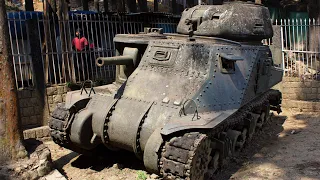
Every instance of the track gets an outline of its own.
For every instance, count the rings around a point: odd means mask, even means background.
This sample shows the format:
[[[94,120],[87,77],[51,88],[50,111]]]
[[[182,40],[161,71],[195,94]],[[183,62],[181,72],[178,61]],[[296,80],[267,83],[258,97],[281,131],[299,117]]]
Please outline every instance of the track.
[[[243,147],[245,140],[250,139],[255,130],[257,123],[263,124],[268,118],[268,114],[265,110],[269,111],[269,106],[273,107],[278,106],[281,102],[281,92],[274,90],[269,90],[269,91],[256,99],[251,103],[245,106],[232,116],[210,131],[198,132],[187,132],[179,136],[167,140],[163,145],[159,160],[159,166],[160,172],[165,179],[188,179],[195,180],[208,179],[217,168],[223,164],[223,159],[233,154],[235,150]],[[208,153],[212,156],[207,157]]]

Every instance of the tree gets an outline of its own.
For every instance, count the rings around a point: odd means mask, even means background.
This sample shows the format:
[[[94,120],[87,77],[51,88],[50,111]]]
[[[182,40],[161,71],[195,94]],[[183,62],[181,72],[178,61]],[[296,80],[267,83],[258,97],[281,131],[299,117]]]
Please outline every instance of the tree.
[[[9,34],[7,18],[5,6],[5,0],[0,0],[0,51],[0,77],[1,81],[0,86],[0,162],[3,162],[7,160],[16,158],[25,157],[27,154],[24,147],[22,143],[22,132],[20,128],[18,107],[17,92],[16,86],[14,81],[13,70],[13,65],[12,58],[9,54],[11,49],[10,50]]]

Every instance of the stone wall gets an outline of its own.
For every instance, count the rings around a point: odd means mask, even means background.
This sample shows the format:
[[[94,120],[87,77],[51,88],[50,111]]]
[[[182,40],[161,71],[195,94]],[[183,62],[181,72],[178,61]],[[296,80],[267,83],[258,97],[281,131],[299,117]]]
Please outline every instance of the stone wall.
[[[66,97],[66,93],[70,90],[65,86],[56,86],[52,87],[48,87],[46,90],[47,100],[49,109],[49,113],[51,114],[59,102],[60,103],[65,102]]]
[[[36,90],[32,90],[26,89],[24,90],[18,90],[18,97],[20,112],[21,122],[23,127],[25,128],[37,126],[42,125],[44,107],[40,104],[42,100],[40,95]]]

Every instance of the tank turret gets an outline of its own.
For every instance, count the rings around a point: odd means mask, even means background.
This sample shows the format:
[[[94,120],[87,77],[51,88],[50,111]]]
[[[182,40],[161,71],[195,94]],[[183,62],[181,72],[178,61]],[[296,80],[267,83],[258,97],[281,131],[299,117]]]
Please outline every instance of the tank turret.
[[[247,41],[254,40],[260,40],[270,38],[273,36],[273,31],[268,8],[261,5],[256,4],[247,2],[237,1],[230,3],[225,3],[221,5],[201,5],[186,9],[183,11],[182,16],[177,28],[177,32],[183,34],[188,34],[193,31],[193,35],[205,36],[209,36],[220,37],[235,40]]]
[[[102,145],[113,151],[123,149],[134,153],[142,161],[149,172],[160,174],[165,179],[185,179],[196,180],[211,179],[213,174],[221,167],[225,158],[236,154],[253,135],[257,128],[261,128],[271,118],[270,110],[281,112],[281,91],[271,89],[282,80],[283,70],[274,64],[272,55],[269,48],[261,43],[261,39],[272,37],[272,30],[267,9],[263,6],[250,3],[235,2],[212,6],[206,5],[196,6],[184,11],[175,34],[165,34],[159,29],[146,29],[145,33],[135,34],[118,34],[114,39],[117,51],[117,57],[99,57],[96,62],[98,66],[107,65],[117,65],[117,81],[123,83],[117,91],[111,94],[96,91],[90,95],[77,91],[68,92],[65,104],[59,104],[52,114],[49,123],[52,138],[57,144],[80,153],[93,151]]]

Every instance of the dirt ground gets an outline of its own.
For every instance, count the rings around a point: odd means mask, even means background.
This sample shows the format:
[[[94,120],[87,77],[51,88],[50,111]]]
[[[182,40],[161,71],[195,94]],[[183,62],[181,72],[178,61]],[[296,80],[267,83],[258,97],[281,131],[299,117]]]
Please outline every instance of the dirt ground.
[[[311,180],[320,179],[320,113],[303,113],[305,114],[294,113],[290,110],[284,110],[283,114],[274,116],[264,127],[263,130],[258,131],[253,138],[237,156],[229,159],[222,169],[214,175],[214,179],[219,180],[231,179],[234,180],[246,179],[255,180],[261,179],[292,180]],[[54,165],[67,179],[74,180],[137,180],[149,178],[151,175],[146,172],[142,162],[137,159],[132,153],[122,152],[107,152],[103,157],[97,158],[80,155],[76,153],[60,147],[51,141],[44,142],[50,148]],[[0,167],[0,179],[20,179],[15,176],[7,177],[12,174],[13,170],[6,170]]]
[[[237,158],[230,158],[222,170],[215,175],[214,179],[278,179],[303,180],[320,179],[320,113],[306,114],[293,113],[291,110],[284,110],[283,114],[274,116],[273,120],[264,126],[263,130],[257,132],[255,136],[247,146],[238,154]],[[145,170],[141,161],[137,160],[133,154],[121,152],[112,153],[103,158],[96,159],[80,155],[76,153],[59,147],[52,142],[45,142],[51,150],[54,163],[60,172],[65,175],[68,179],[95,180],[101,179],[114,180],[126,179],[127,180],[136,180],[139,175],[143,175]]]

